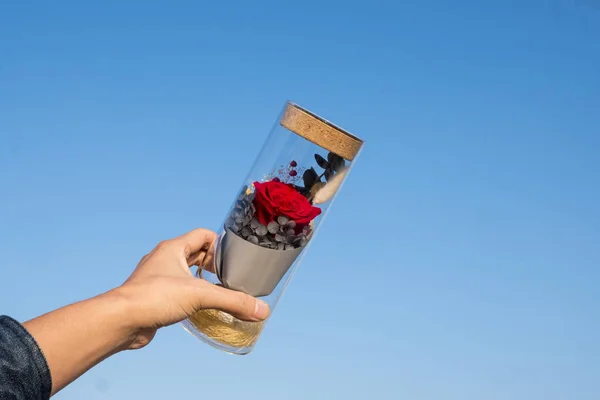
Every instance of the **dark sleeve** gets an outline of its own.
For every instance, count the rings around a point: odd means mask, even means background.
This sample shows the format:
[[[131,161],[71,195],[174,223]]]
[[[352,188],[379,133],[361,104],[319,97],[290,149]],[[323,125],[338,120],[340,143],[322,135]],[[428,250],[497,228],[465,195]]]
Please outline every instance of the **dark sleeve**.
[[[20,323],[7,316],[0,316],[0,400],[46,400],[50,398],[52,382],[50,372],[45,358],[33,337],[28,332]]]

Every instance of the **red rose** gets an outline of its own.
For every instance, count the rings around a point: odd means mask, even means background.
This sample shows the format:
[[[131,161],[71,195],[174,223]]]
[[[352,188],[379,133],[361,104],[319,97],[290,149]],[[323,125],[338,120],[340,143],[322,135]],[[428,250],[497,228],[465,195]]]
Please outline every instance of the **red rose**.
[[[256,209],[255,215],[260,222],[265,225],[274,220],[279,216],[285,216],[296,222],[296,230],[299,231],[312,220],[321,214],[321,209],[312,206],[308,200],[302,195],[291,185],[285,183],[272,181],[262,183],[258,182],[254,182],[255,193],[254,205]]]

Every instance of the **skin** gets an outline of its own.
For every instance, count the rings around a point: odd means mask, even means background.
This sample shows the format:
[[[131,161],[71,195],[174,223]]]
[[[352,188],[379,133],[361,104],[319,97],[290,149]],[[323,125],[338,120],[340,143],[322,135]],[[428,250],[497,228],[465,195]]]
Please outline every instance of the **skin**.
[[[47,360],[52,378],[52,396],[101,361],[121,351],[143,348],[152,341],[158,329],[181,321],[202,309],[219,309],[247,321],[261,321],[269,316],[268,304],[243,293],[229,290],[194,277],[189,268],[194,265],[210,270],[214,253],[215,233],[204,229],[196,229],[179,237],[162,242],[143,258],[123,285],[92,298],[53,311],[24,323],[25,327],[36,340]]]

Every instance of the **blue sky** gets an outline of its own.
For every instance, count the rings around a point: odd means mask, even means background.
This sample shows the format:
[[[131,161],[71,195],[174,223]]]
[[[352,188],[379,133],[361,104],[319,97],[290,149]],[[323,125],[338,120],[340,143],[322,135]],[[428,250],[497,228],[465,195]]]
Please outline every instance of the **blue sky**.
[[[293,100],[364,138],[368,142],[349,179],[252,355],[239,358],[216,352],[176,326],[163,330],[148,349],[119,355],[101,364],[55,398],[60,399],[163,399],[170,396],[260,399],[409,399],[413,400],[596,399],[600,398],[600,294],[600,156],[600,7],[591,0],[461,1],[423,0],[414,4],[370,2],[108,1],[93,4],[75,1],[4,1],[0,8],[0,312],[23,320],[121,284],[142,256],[159,241],[199,226],[216,229],[286,99]]]

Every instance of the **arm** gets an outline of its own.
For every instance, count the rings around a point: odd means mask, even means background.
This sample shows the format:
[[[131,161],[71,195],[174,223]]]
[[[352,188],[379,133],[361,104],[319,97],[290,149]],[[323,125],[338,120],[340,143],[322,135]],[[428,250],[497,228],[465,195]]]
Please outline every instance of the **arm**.
[[[129,325],[129,314],[132,313],[131,306],[115,292],[111,291],[96,297],[61,308],[24,323],[25,329],[35,338],[45,357],[52,376],[52,394],[56,393],[89,369],[106,358],[120,351],[127,349],[135,333],[135,328]]]
[[[269,309],[265,303],[245,294],[228,290],[192,276],[189,267],[193,265],[211,265],[215,233],[206,230],[198,229],[177,238],[163,242],[142,259],[130,278],[120,287],[90,299],[61,308],[22,324],[39,345],[46,359],[52,378],[52,394],[56,393],[98,363],[110,356],[124,350],[142,348],[153,339],[157,329],[181,321],[203,308],[213,308],[225,311],[243,320],[258,321],[268,317]]]

